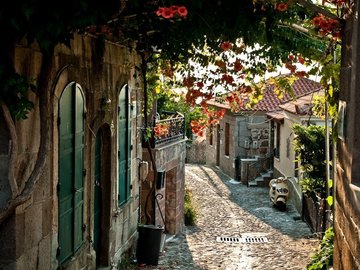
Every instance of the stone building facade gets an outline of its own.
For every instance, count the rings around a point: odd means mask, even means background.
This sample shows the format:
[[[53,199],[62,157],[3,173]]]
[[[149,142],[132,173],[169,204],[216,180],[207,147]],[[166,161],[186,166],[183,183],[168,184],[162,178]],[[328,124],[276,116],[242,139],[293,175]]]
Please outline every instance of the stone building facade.
[[[206,155],[206,164],[219,167],[228,175],[235,179],[240,180],[240,173],[237,167],[237,160],[259,156],[264,156],[269,150],[270,135],[269,132],[269,123],[264,112],[249,112],[235,113],[231,112],[229,108],[226,108],[226,112],[219,124],[210,131],[207,137]],[[223,105],[217,104],[217,108],[223,108]]]
[[[274,85],[268,83],[264,90],[263,98],[254,107],[249,109],[245,107],[236,112],[232,112],[228,104],[210,101],[208,105],[227,110],[224,116],[220,121],[219,125],[211,130],[207,135],[206,158],[206,164],[213,166],[218,166],[226,173],[230,176],[245,183],[248,182],[243,180],[246,169],[248,163],[261,163],[258,158],[273,156],[273,139],[274,133],[266,114],[270,112],[274,112],[282,110],[279,106],[287,102],[293,98],[287,93],[280,100],[274,92]],[[320,89],[320,84],[306,78],[299,78],[292,86],[295,97],[299,98],[309,93],[315,92]],[[269,168],[272,166],[264,165]]]
[[[359,93],[360,81],[360,30],[358,17],[360,6],[359,1],[354,1],[354,9],[351,15],[346,21],[343,37],[341,77],[340,86],[339,133],[339,137],[337,145],[337,156],[335,182],[334,225],[335,238],[334,247],[334,269],[339,270],[356,269],[360,269],[360,168],[360,146],[359,142],[360,134],[360,97]]]
[[[288,200],[293,204],[299,213],[302,213],[303,207],[302,201],[303,197],[301,188],[299,184],[300,177],[297,164],[293,142],[295,135],[292,128],[294,124],[309,125],[314,125],[325,126],[325,121],[324,120],[314,116],[311,111],[313,98],[316,95],[323,95],[323,91],[319,91],[298,98],[298,99],[281,104],[279,107],[282,111],[271,112],[267,114],[268,117],[271,121],[271,128],[273,131],[273,141],[271,144],[275,154],[273,160],[273,178],[284,177],[289,179],[289,196]]]
[[[50,139],[50,144],[45,153],[46,163],[40,178],[36,184],[31,197],[24,203],[17,206],[13,214],[0,225],[0,269],[94,269],[98,266],[116,266],[124,254],[132,250],[136,241],[139,210],[139,193],[138,160],[142,154],[137,128],[141,123],[137,91],[141,86],[141,74],[137,73],[136,67],[141,61],[135,50],[106,41],[103,45],[104,54],[99,56],[97,39],[88,35],[75,35],[69,47],[58,45],[53,56],[54,64],[50,75],[49,104],[51,113],[44,116],[50,119],[51,128],[45,132]],[[29,95],[35,106],[26,120],[16,121],[16,128],[18,151],[17,157],[19,162],[15,172],[18,187],[22,188],[32,171],[39,152],[40,140],[40,123],[39,98],[33,93]],[[3,114],[0,115],[0,208],[5,207],[11,196],[7,177],[9,173],[9,151],[12,138]],[[15,68],[17,72],[31,78],[37,78],[41,69],[42,55],[35,44],[28,44],[24,41],[14,49]]]

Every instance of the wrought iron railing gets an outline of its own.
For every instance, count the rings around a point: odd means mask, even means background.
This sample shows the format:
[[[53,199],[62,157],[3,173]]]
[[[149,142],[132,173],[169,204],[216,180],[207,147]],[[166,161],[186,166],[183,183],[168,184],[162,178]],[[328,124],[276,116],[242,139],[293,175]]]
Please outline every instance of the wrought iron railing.
[[[154,122],[154,127],[152,135],[151,142],[152,147],[158,147],[158,146],[177,141],[185,138],[185,117],[183,114],[176,112],[162,112],[157,118]]]

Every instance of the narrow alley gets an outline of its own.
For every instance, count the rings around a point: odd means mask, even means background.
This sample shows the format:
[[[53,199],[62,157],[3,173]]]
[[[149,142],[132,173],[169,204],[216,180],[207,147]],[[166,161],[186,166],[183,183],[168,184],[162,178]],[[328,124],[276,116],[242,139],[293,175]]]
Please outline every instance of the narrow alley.
[[[192,191],[192,200],[198,212],[197,225],[192,227],[186,227],[183,234],[176,237],[167,242],[163,251],[159,258],[159,266],[142,267],[146,269],[180,269],[184,270],[201,269],[221,269],[232,270],[263,269],[267,270],[274,269],[306,269],[306,264],[319,245],[319,240],[313,237],[309,228],[300,218],[299,213],[295,211],[292,205],[288,205],[287,211],[281,212],[272,206],[268,196],[267,188],[247,187],[231,179],[220,171],[205,166],[186,164],[186,187]]]

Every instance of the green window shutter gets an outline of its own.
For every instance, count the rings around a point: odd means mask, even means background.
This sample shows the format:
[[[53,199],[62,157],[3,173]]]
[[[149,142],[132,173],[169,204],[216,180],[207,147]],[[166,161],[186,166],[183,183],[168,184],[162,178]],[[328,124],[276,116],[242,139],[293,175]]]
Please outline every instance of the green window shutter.
[[[83,207],[84,187],[83,183],[84,173],[84,101],[82,93],[80,87],[76,84],[75,101],[75,143],[74,164],[75,168],[74,193],[74,251],[79,249],[83,242]]]
[[[59,130],[59,185],[58,189],[59,205],[59,243],[58,258],[60,265],[71,257],[83,242],[83,234],[82,230],[83,222],[83,175],[84,121],[83,119],[84,105],[83,97],[80,89],[74,82],[66,87],[61,96],[59,104],[59,115],[60,119]]]
[[[121,90],[119,95],[118,110],[118,181],[119,179],[118,188],[118,199],[119,205],[125,203],[128,199],[130,195],[130,180],[131,158],[131,150],[130,117],[129,94],[129,90],[128,86],[124,86]]]
[[[73,141],[74,134],[73,107],[73,100],[71,86],[68,86],[63,92],[60,100],[59,109],[60,124],[59,129],[59,205],[59,248],[58,259],[60,264],[72,255],[73,231],[73,181],[72,181],[74,172],[73,159],[74,139]]]

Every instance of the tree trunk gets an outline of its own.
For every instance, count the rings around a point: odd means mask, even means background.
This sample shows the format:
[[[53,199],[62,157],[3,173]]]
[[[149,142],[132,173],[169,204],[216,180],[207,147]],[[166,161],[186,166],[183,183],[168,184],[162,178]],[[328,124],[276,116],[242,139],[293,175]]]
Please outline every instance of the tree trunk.
[[[50,136],[52,131],[51,124],[51,112],[50,95],[52,83],[51,76],[53,68],[53,50],[51,50],[47,53],[44,53],[42,59],[41,70],[39,76],[39,81],[37,94],[39,99],[40,121],[40,144],[35,165],[31,173],[29,178],[20,182],[25,182],[24,188],[18,192],[18,195],[10,200],[0,213],[0,225],[13,213],[17,206],[22,204],[31,198],[35,185],[42,175],[46,162],[47,154],[50,147]],[[9,178],[12,189],[14,185]],[[15,149],[12,146],[12,151]],[[14,153],[10,154],[14,156]],[[12,135],[10,129],[10,134]]]
[[[17,137],[15,125],[8,107],[3,101],[0,101],[0,103],[4,118],[8,128],[10,136],[9,155],[9,163],[8,178],[11,189],[12,197],[10,198],[14,199],[19,193],[19,191],[18,186],[16,181],[15,172],[17,168],[17,152],[18,148],[17,141]]]

